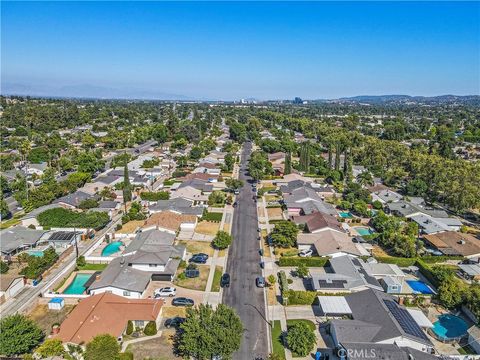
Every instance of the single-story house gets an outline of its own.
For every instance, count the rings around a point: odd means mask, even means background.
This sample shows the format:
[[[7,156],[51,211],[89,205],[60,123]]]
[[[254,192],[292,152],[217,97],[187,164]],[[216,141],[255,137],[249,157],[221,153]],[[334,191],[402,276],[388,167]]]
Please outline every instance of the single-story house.
[[[25,286],[25,280],[23,275],[14,275],[2,274],[0,284],[0,304],[13,297],[21,291]]]
[[[352,241],[353,238],[344,233],[329,229],[314,234],[306,233],[299,233],[297,236],[297,245],[299,250],[310,249],[315,250],[319,256],[323,256],[336,257],[345,255],[360,256],[367,256],[371,254],[361,245]]]
[[[45,230],[36,230],[28,228],[21,226],[15,226],[0,231],[0,250],[2,256],[12,256],[26,249],[36,247],[37,243],[39,243],[46,232]]]
[[[198,217],[195,215],[181,214],[168,210],[152,214],[145,222],[144,229],[156,229],[170,232],[174,234],[178,231],[181,230],[193,231],[197,225]]]
[[[59,198],[54,201],[54,203],[57,203],[63,206],[73,209],[78,208],[81,203],[86,200],[92,199],[96,198],[91,194],[90,194],[77,190],[75,192]]]
[[[312,189],[303,187],[293,190],[292,193],[284,196],[284,202],[287,208],[289,216],[307,215],[316,212],[322,212],[334,216],[338,215],[335,209],[331,204],[324,202],[319,195]]]
[[[372,200],[373,201],[379,201],[383,204],[389,203],[394,203],[401,200],[403,197],[402,195],[388,188],[383,190],[375,191],[371,192]]]
[[[422,236],[426,244],[440,251],[445,255],[460,255],[469,258],[475,258],[480,257],[480,239],[470,234],[463,233],[452,231],[446,231],[444,232]]]
[[[209,196],[203,192],[203,191],[190,186],[179,188],[176,190],[171,192],[170,198],[173,199],[180,197],[183,198],[193,201],[194,205],[194,206],[199,205],[207,205]]]
[[[403,348],[409,348],[428,353],[431,353],[433,346],[422,328],[424,321],[424,317],[417,319],[403,306],[399,305],[392,296],[376,290],[369,289],[363,291],[352,293],[345,296],[348,306],[351,311],[352,320],[333,319],[330,323],[330,333],[336,347],[342,344],[349,343],[376,344],[394,344]],[[420,325],[417,321],[422,321]]]
[[[193,215],[200,217],[202,216],[204,210],[204,206],[194,206],[194,201],[181,197],[171,199],[167,200],[160,200],[153,204],[148,206],[148,210],[150,214],[161,212],[167,210],[180,214]]]
[[[298,216],[294,216],[291,220],[298,225],[303,224],[305,227],[305,231],[311,233],[318,233],[329,229],[335,231],[344,233],[345,232],[341,224],[337,219],[337,218],[328,214],[320,212],[316,212],[308,215]]]
[[[74,308],[60,326],[60,330],[58,334],[54,335],[54,338],[59,339],[64,343],[69,344],[85,345],[89,342],[96,336],[100,334],[110,334],[120,341],[127,328],[128,321],[132,321],[134,326],[140,328],[145,327],[148,322],[152,321],[156,323],[158,328],[160,324],[163,301],[154,299],[128,299],[109,293],[102,293],[81,300],[78,305]]]
[[[76,231],[77,232],[71,231],[53,231],[49,233],[48,232],[46,240],[51,246],[56,247],[60,247],[67,248],[72,245],[76,242],[78,243],[81,239],[82,232]]]

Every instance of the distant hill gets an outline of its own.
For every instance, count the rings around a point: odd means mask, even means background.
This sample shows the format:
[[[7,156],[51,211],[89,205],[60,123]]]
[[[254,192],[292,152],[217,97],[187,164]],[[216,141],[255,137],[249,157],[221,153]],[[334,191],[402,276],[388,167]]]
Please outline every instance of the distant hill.
[[[362,103],[371,104],[396,104],[394,103],[403,104],[411,103],[422,104],[459,104],[480,105],[480,95],[468,95],[464,96],[450,95],[443,95],[430,97],[420,96],[398,95],[362,95],[364,96],[359,96],[340,98],[332,101]]]

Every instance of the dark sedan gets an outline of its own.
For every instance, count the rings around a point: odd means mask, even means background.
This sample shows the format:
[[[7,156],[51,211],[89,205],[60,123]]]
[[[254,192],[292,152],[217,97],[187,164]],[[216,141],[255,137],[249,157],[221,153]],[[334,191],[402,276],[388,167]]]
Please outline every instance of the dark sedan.
[[[206,254],[202,253],[198,253],[198,254],[191,255],[193,256],[189,259],[189,262],[197,263],[201,264],[205,264],[207,261],[209,256]]]
[[[224,273],[221,278],[221,282],[220,283],[221,287],[229,287],[230,285],[230,275],[228,273]]]
[[[185,323],[185,318],[179,317],[173,317],[175,318],[170,318],[165,321],[165,327],[168,328],[174,327],[175,328],[179,327],[184,321]]]
[[[172,305],[175,306],[188,306],[186,307],[194,306],[194,300],[187,298],[183,297],[179,297],[172,300]]]

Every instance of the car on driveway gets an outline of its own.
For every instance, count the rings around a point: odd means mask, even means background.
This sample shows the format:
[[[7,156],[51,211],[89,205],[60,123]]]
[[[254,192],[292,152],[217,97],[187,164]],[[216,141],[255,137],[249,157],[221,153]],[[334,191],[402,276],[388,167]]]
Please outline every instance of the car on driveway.
[[[179,317],[173,317],[175,318],[170,318],[165,321],[164,325],[166,328],[170,328],[172,327],[176,328],[180,326],[184,321],[185,323],[185,318]]]
[[[177,297],[179,298],[174,298],[172,301],[172,305],[175,306],[194,306],[194,300],[188,298],[182,297]]]
[[[220,283],[221,287],[229,287],[230,285],[230,275],[228,273],[224,273],[221,278],[221,282]]]
[[[260,288],[264,288],[266,284],[265,285],[265,280],[262,276],[256,278],[256,286]]]
[[[166,287],[158,289],[157,288],[154,292],[154,296],[157,298],[158,297],[174,297],[176,294],[176,288],[172,287]]]
[[[194,268],[188,269],[188,267],[185,271],[185,276],[188,278],[195,278],[200,276],[200,271],[198,269]]]
[[[301,251],[300,251],[298,255],[301,257],[311,257],[313,253],[313,250],[309,249],[305,249]]]
[[[202,253],[198,253],[198,254],[191,255],[193,256],[189,259],[189,262],[197,263],[201,264],[205,264],[207,261],[209,256],[206,254]]]

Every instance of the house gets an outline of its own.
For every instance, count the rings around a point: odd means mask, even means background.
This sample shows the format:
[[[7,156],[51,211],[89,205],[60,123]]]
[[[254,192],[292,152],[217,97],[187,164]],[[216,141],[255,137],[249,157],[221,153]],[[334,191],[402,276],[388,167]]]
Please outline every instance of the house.
[[[180,214],[193,215],[200,217],[202,216],[205,207],[199,206],[193,206],[194,202],[190,200],[180,197],[167,200],[159,200],[154,204],[149,206],[148,210],[150,214],[152,214],[167,210]]]
[[[7,257],[12,256],[26,249],[35,247],[41,240],[43,236],[46,232],[45,230],[36,230],[28,228],[21,226],[15,226],[0,231],[0,247],[1,255]]]
[[[344,233],[345,231],[342,227],[341,223],[337,219],[336,217],[320,212],[316,212],[308,215],[298,216],[293,216],[291,220],[298,225],[303,224],[305,227],[305,232],[314,233],[318,233],[329,229],[335,231]]]
[[[428,353],[431,353],[433,346],[419,324],[423,324],[425,320],[425,316],[418,318],[417,314],[413,315],[408,309],[398,304],[392,296],[376,290],[368,289],[363,291],[352,293],[345,296],[348,306],[351,311],[352,320],[334,319],[330,321],[330,333],[336,347],[346,343],[377,344],[394,344],[402,348],[409,348]]]
[[[368,256],[369,253],[361,244],[353,243],[352,238],[346,234],[335,230],[328,229],[317,233],[312,234],[310,233],[301,233],[297,235],[297,245],[299,250],[312,249],[316,251],[319,256],[323,256],[336,257],[345,255],[360,256]]]
[[[467,330],[468,334],[468,343],[470,347],[474,349],[477,354],[480,354],[480,327],[474,325]]]
[[[463,256],[467,258],[475,258],[480,257],[480,239],[472,235],[453,231],[447,231],[429,235],[424,235],[423,238],[426,244],[441,252],[442,254],[446,255]]]
[[[48,232],[46,240],[50,245],[54,247],[58,247],[67,248],[72,245],[79,242],[81,239],[82,232],[76,231],[78,232],[70,231],[53,231],[49,233]]]
[[[476,263],[478,264],[460,264],[458,265],[460,272],[464,278],[468,279],[469,280],[480,281],[480,264]]]
[[[153,214],[146,220],[144,225],[144,229],[156,229],[165,231],[170,232],[174,235],[177,231],[182,230],[193,231],[197,223],[198,219],[197,215],[192,215],[182,214],[168,210],[165,211],[157,212]]]
[[[396,344],[368,343],[370,344],[345,342],[338,345],[337,353],[341,355],[345,355],[344,359],[353,360],[365,360],[374,358],[379,359],[402,360],[436,360],[440,359],[436,355],[406,347],[401,347]]]
[[[23,275],[16,275],[2,274],[0,284],[0,304],[4,303],[4,302],[13,297],[21,291],[25,286],[25,279]]]
[[[164,246],[168,246],[173,245],[175,239],[175,235],[169,232],[157,230],[158,229],[152,229],[148,230],[143,230],[137,234],[130,244],[128,245],[124,251],[125,256],[133,253],[142,248],[145,251],[161,251]]]
[[[316,291],[329,292],[349,292],[360,291],[371,288],[381,291],[382,287],[376,278],[368,274],[361,265],[360,260],[350,256],[341,256],[330,259],[325,273],[317,274],[312,274],[310,279],[312,289]]]
[[[194,180],[198,180],[205,181],[210,183],[214,183],[218,181],[218,175],[209,174],[209,173],[198,172],[194,172],[189,174],[182,178],[177,179],[183,181]]]
[[[285,170],[285,160],[286,154],[283,152],[277,152],[268,155],[268,159],[271,163],[276,176],[282,176]]]
[[[402,195],[388,188],[385,189],[376,191],[371,191],[372,201],[379,201],[383,204],[387,204],[394,203],[401,200],[403,197]]]
[[[204,173],[215,176],[219,176],[221,172],[221,168],[214,164],[215,163],[206,162],[204,161],[197,167],[193,170],[193,173]]]
[[[56,203],[68,208],[73,209],[78,208],[81,203],[86,200],[92,199],[96,198],[92,195],[78,190],[75,192],[59,198],[52,203]]]
[[[213,191],[213,186],[210,182],[202,180],[194,179],[192,180],[188,180],[181,183],[178,187],[177,191],[181,189],[190,187],[201,191],[203,194],[208,195]]]
[[[120,209],[122,205],[120,202],[113,200],[107,200],[103,201],[100,201],[98,207],[100,209],[108,209],[113,211],[114,210],[118,210]]]
[[[44,172],[48,167],[48,163],[46,162],[40,162],[42,163],[34,164],[29,164],[29,165],[26,171],[27,175],[34,175],[41,176],[45,173]]]
[[[448,214],[446,211],[429,206],[427,206],[421,198],[411,198],[409,201],[405,200],[399,200],[395,202],[387,204],[387,210],[391,213],[398,216],[409,218],[413,216],[420,215],[424,214],[432,218],[449,218]]]
[[[21,221],[21,225],[25,227],[33,226],[36,228],[40,226],[40,225],[37,219],[37,216],[47,210],[62,207],[60,204],[57,204],[53,203],[55,204],[50,204],[42,206],[33,210],[22,217]]]
[[[421,213],[423,214],[418,214],[409,216],[409,218],[417,223],[422,234],[427,234],[427,235],[445,231],[459,231],[462,225],[461,221],[457,219],[448,217],[444,218],[435,218],[428,215]]]
[[[172,192],[170,196],[171,199],[180,198],[184,198],[188,200],[193,201],[194,206],[201,205],[207,205],[208,203],[208,198],[209,196],[203,193],[203,191],[190,186],[179,188],[177,190],[173,191]]]
[[[291,194],[284,196],[284,202],[287,208],[289,216],[307,215],[316,212],[322,212],[334,216],[338,215],[335,209],[331,204],[325,202],[321,198],[313,189],[304,187],[293,190]]]
[[[163,301],[152,299],[128,299],[109,293],[102,293],[81,300],[77,306],[72,310],[60,326],[60,330],[58,334],[54,335],[54,338],[59,339],[64,343],[69,344],[85,345],[89,342],[96,336],[102,334],[109,334],[120,340],[125,332],[129,321],[133,322],[134,327],[144,328],[148,322],[152,321],[156,323],[158,328],[160,324]]]

